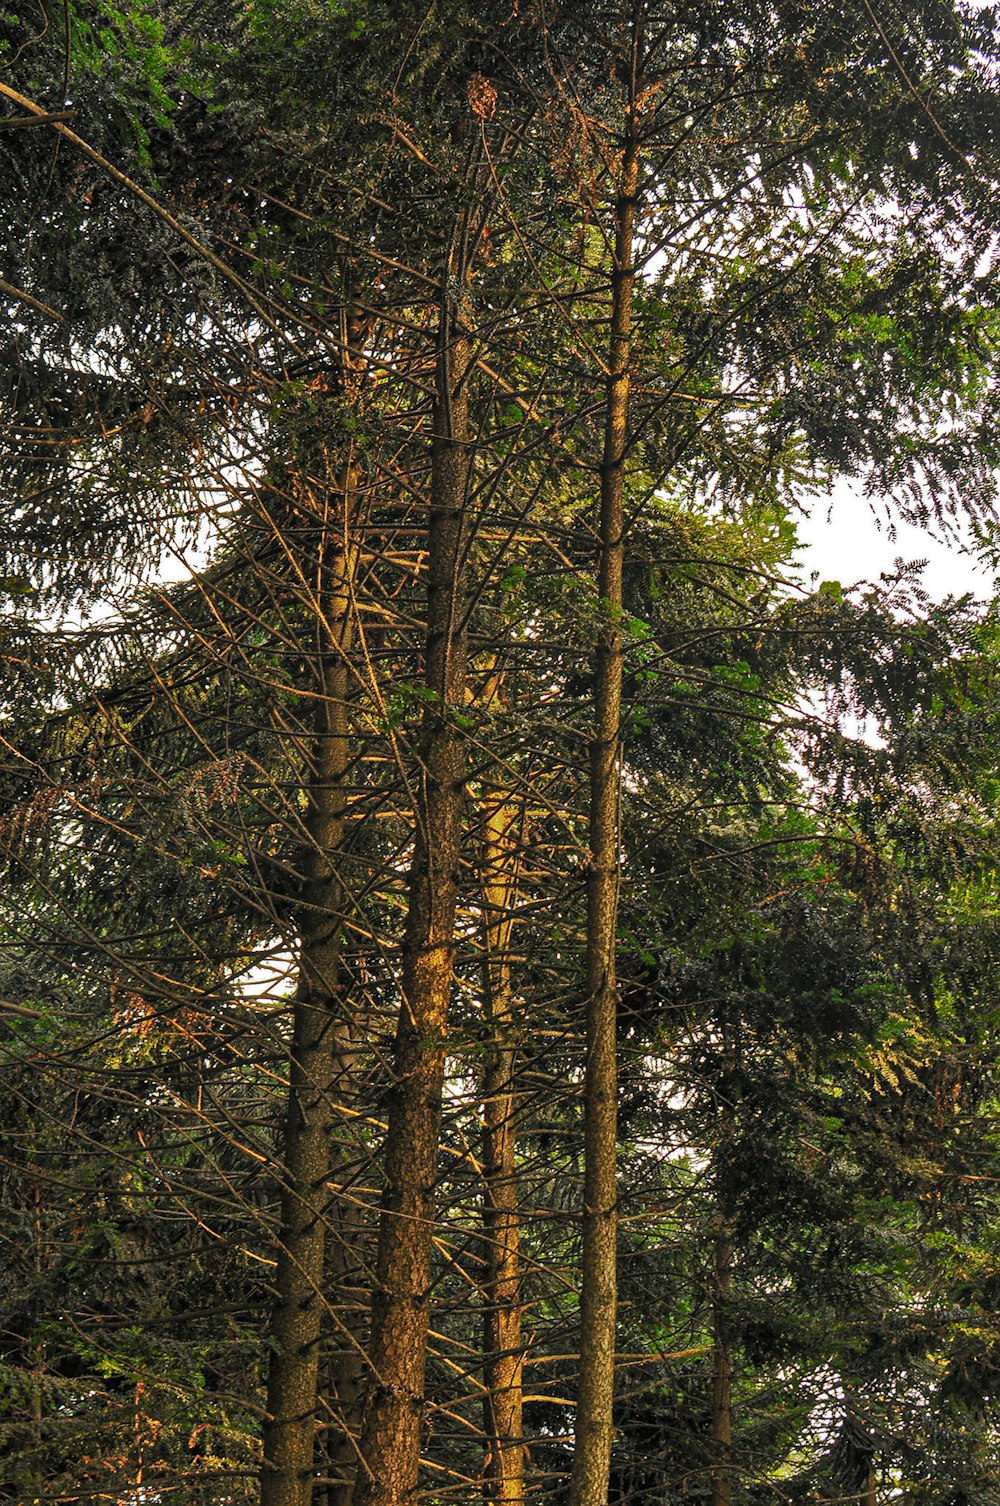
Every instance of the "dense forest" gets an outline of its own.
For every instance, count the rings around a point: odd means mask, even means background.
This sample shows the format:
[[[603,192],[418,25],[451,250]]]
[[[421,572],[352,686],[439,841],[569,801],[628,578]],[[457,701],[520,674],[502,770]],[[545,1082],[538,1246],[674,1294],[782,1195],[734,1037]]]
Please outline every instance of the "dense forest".
[[[0,1501],[128,1506],[524,1506],[999,1506],[1000,1484],[1000,609],[967,596],[930,599],[917,561],[825,581],[798,565],[796,528],[847,478],[888,529],[904,519],[1000,565],[995,503],[1000,452],[1000,14],[963,0],[37,0],[0,11],[0,666]]]

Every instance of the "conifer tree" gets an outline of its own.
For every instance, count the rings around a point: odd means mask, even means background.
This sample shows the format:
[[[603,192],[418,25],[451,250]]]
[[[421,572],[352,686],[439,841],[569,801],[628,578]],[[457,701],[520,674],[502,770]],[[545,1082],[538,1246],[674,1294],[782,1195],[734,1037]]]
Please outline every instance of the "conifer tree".
[[[589,1503],[698,1482],[721,1503],[777,1482],[868,1499],[894,1478],[919,1502],[950,1472],[968,1493],[992,1468],[993,1423],[972,1399],[982,1371],[933,1301],[943,1289],[980,1325],[975,1244],[990,1232],[971,1180],[991,1160],[988,993],[993,792],[982,764],[994,645],[957,607],[926,611],[901,582],[856,602],[832,583],[797,604],[784,572],[792,515],[843,470],[910,515],[988,517],[993,484],[992,94],[997,48],[993,14],[929,2],[890,22],[867,7],[587,5],[555,9],[363,4],[68,10],[69,31],[6,17],[3,228],[4,588],[11,600],[2,784],[8,1078],[18,1099],[3,1134],[12,1198],[32,1261],[5,1359],[19,1414],[3,1469],[21,1492],[69,1496],[72,1450],[55,1435],[95,1437],[86,1490],[254,1494],[250,1417],[260,1420],[264,1498],[271,1506],[395,1502],[424,1488],[519,1501],[535,1488]],[[114,1297],[74,1304],[79,1213],[93,1184],[112,1210],[96,1222],[115,1260]],[[872,750],[795,705],[806,693],[878,719],[884,747]],[[138,1303],[127,1261],[163,1262],[180,1247],[179,1277],[156,1286],[157,1313]],[[207,1291],[197,1332],[164,1344],[134,1330],[187,1321],[186,1281]],[[808,1251],[846,1248],[844,1286],[824,1285]],[[902,1415],[911,1381],[943,1440]],[[46,1324],[45,1301],[78,1333],[76,1351]],[[897,1337],[861,1288],[873,1268]],[[846,1291],[865,1342],[832,1320]],[[800,1304],[775,1316],[774,1289]],[[121,1317],[127,1343],[100,1338]]]

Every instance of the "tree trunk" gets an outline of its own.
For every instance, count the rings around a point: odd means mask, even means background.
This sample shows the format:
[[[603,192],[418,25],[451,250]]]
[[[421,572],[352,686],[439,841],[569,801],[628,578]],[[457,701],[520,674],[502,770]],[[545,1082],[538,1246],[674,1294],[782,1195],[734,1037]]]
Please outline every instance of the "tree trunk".
[[[343,1344],[330,1355],[329,1383],[320,1398],[325,1418],[324,1465],[329,1477],[325,1489],[325,1506],[352,1506],[357,1464],[364,1368],[364,1358],[359,1346],[351,1342],[352,1335],[348,1332],[343,1337]],[[366,1232],[359,1221],[342,1218],[338,1210],[336,1234],[340,1257],[327,1266],[327,1282],[342,1291],[354,1286],[359,1278],[357,1248],[352,1246],[352,1238],[363,1240]]]
[[[327,1186],[340,1106],[350,1093],[355,1052],[349,1015],[343,999],[340,960],[344,892],[337,866],[344,833],[345,781],[349,755],[347,708],[352,585],[358,551],[350,536],[356,471],[350,463],[341,475],[338,542],[324,539],[321,549],[333,559],[320,561],[321,582],[317,594],[320,646],[313,763],[307,788],[305,875],[299,977],[294,1003],[288,1106],[285,1126],[280,1240],[276,1274],[278,1297],[272,1316],[261,1506],[311,1506],[318,1368],[330,1197]]]
[[[514,1007],[511,983],[510,949],[517,878],[516,812],[500,791],[486,790],[483,892],[485,915],[485,960],[483,984],[488,1026],[484,1080],[484,1230],[486,1238],[486,1260],[484,1342],[484,1426],[487,1448],[484,1470],[486,1501],[520,1505],[524,1499],[520,1245],[515,1156],[515,1117],[514,1074],[516,1057]]]
[[[732,1240],[724,1220],[720,1218],[716,1229],[714,1247],[712,1437],[712,1460],[710,1473],[712,1506],[732,1506],[732,1408],[731,1401],[732,1371],[727,1309],[732,1283]]]
[[[29,1347],[29,1365],[32,1376],[30,1399],[30,1435],[32,1450],[37,1460],[41,1456],[44,1417],[42,1379],[45,1367],[45,1346],[43,1341],[31,1340]],[[42,1277],[47,1265],[45,1232],[43,1212],[43,1188],[41,1167],[32,1181],[34,1268],[36,1290],[40,1288]],[[33,1115],[28,1127],[29,1167],[38,1167],[39,1160],[37,1126]],[[34,1501],[40,1506],[44,1484],[41,1474],[32,1470],[30,1485]]]
[[[426,1358],[434,1196],[441,1115],[448,1012],[452,985],[466,752],[453,714],[464,702],[466,683],[466,513],[470,458],[469,404],[466,381],[471,365],[471,342],[455,303],[448,301],[443,312],[438,352],[427,564],[426,686],[434,698],[425,712],[421,777],[401,972],[402,1001],[394,1051],[394,1086],[389,1108],[369,1358],[371,1371],[364,1412],[356,1506],[398,1506],[417,1485]]]
[[[581,1304],[580,1368],[570,1506],[607,1506],[612,1441],[617,1291],[617,1193],[616,1182],[617,1090],[616,1035],[617,1009],[616,953],[620,784],[620,719],[623,647],[621,625],[623,562],[623,483],[629,409],[632,296],[635,273],[632,263],[640,155],[630,111],[616,204],[610,347],[603,454],[601,467],[599,596],[602,615],[595,665],[595,726],[590,755],[590,851],[587,922],[584,1117],[585,1160]]]

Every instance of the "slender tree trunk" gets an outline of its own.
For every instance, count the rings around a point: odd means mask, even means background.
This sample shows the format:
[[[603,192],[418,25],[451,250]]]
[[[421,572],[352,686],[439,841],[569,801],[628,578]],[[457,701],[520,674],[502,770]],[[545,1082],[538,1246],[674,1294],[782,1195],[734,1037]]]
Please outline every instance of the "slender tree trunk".
[[[714,1244],[712,1444],[712,1460],[710,1473],[712,1506],[732,1506],[732,1370],[727,1309],[732,1285],[732,1240],[724,1219],[720,1217],[716,1228]]]
[[[43,1433],[43,1398],[42,1379],[45,1363],[45,1347],[43,1342],[31,1341],[29,1349],[29,1360],[32,1376],[30,1406],[31,1430],[31,1443],[37,1457],[41,1452]],[[45,1249],[42,1182],[40,1168],[32,1183],[34,1263],[36,1289],[40,1288],[41,1281],[47,1262]],[[39,1159],[36,1122],[32,1116],[28,1130],[29,1165],[37,1168]],[[41,1475],[33,1472],[30,1484],[35,1502],[41,1503],[44,1482]]]
[[[863,1506],[877,1506],[877,1478],[873,1468],[869,1473],[864,1493],[862,1498]]]
[[[276,1276],[278,1295],[272,1318],[261,1506],[311,1506],[318,1367],[330,1198],[327,1185],[340,1105],[349,1094],[355,1053],[350,1022],[343,998],[340,961],[343,891],[338,867],[344,832],[345,778],[349,755],[347,707],[352,584],[358,553],[350,537],[356,474],[352,463],[342,472],[338,513],[322,546],[321,580],[318,592],[320,650],[313,765],[307,789],[305,876],[299,979],[294,1003],[288,1107],[285,1126],[280,1240]]]
[[[484,875],[485,939],[484,991],[488,1030],[484,1088],[484,1220],[487,1271],[485,1283],[484,1362],[485,1500],[520,1506],[524,1499],[520,1239],[515,1158],[515,1025],[510,962],[513,907],[517,883],[516,811],[500,791],[489,789],[485,793]]]
[[[351,1333],[345,1333],[342,1345],[330,1355],[330,1385],[322,1400],[326,1417],[325,1464],[331,1475],[326,1488],[326,1506],[352,1506],[361,1420],[364,1359],[358,1346],[350,1342]],[[357,1251],[350,1255],[352,1238],[363,1242],[366,1232],[359,1220],[349,1220],[338,1215],[336,1233],[340,1257],[327,1266],[327,1281],[334,1289],[347,1290],[358,1280]]]
[[[586,975],[584,1122],[585,1163],[581,1295],[581,1354],[570,1506],[607,1506],[612,1441],[617,1293],[617,1072],[616,1049],[617,995],[616,964],[620,788],[620,720],[623,648],[621,625],[623,562],[623,485],[629,409],[634,227],[637,204],[640,156],[630,109],[616,205],[610,348],[603,455],[601,468],[599,598],[604,620],[600,629],[595,666],[595,726],[590,755],[590,849]]]
[[[425,714],[422,767],[401,974],[402,1000],[394,1052],[394,1086],[389,1108],[369,1358],[371,1371],[365,1406],[355,1506],[398,1506],[417,1485],[426,1359],[435,1184],[440,1129],[448,1012],[452,985],[466,753],[453,714],[464,702],[466,683],[466,513],[470,458],[469,402],[466,382],[471,364],[471,342],[456,304],[449,300],[443,311],[438,354],[427,563],[426,685],[434,697]]]

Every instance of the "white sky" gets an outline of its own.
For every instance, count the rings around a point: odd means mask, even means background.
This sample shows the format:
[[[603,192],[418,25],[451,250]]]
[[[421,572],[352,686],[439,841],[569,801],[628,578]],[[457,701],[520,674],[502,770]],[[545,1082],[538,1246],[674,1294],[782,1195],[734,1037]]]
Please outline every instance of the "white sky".
[[[973,553],[962,551],[962,540],[947,540],[912,525],[896,522],[894,539],[884,519],[876,517],[868,501],[846,481],[836,484],[831,499],[819,499],[810,516],[799,521],[798,533],[803,546],[800,555],[807,581],[811,571],[818,571],[820,580],[839,580],[844,587],[862,580],[878,580],[880,573],[892,571],[895,559],[901,556],[905,562],[927,558],[928,564],[922,578],[925,591],[936,600],[970,591],[979,599],[989,599],[994,593],[994,571],[980,563]]]

